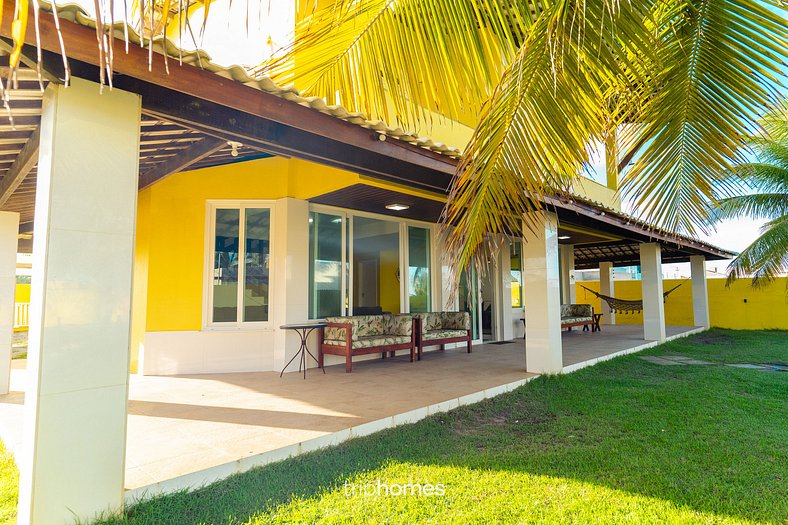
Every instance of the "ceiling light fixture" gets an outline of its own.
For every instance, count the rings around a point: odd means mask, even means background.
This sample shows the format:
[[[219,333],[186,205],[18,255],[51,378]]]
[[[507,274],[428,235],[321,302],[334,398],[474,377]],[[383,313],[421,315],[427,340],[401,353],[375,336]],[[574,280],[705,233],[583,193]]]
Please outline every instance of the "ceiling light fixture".
[[[411,207],[408,205],[396,203],[386,205],[385,208],[394,211],[401,211],[409,209]]]
[[[231,148],[231,156],[233,157],[237,157],[238,155],[238,148],[242,147],[243,145],[242,143],[234,141],[227,141],[227,143]]]
[[[570,236],[566,235],[559,235],[558,238],[560,240],[566,240],[571,238]]]

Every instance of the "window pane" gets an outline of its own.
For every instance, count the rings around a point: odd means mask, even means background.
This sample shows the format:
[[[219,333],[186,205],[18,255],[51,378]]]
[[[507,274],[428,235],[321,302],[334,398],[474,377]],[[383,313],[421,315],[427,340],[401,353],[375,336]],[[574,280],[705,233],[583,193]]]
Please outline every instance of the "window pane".
[[[215,224],[212,319],[213,322],[237,322],[239,234],[240,214],[238,209],[216,209]]]
[[[409,261],[408,287],[410,312],[430,312],[430,232],[426,228],[408,227]]]
[[[352,310],[354,315],[363,315],[384,312],[401,313],[400,294],[400,280],[399,223],[390,221],[361,217],[353,217],[353,287]]]
[[[523,306],[522,299],[522,282],[521,259],[521,251],[522,249],[520,241],[515,241],[511,244],[510,255],[510,261],[511,281],[512,285],[511,290],[511,304],[513,308],[520,308]]]
[[[244,322],[263,321],[268,321],[268,316],[270,235],[270,210],[247,208],[245,212],[245,279],[243,300]]]
[[[341,216],[311,212],[309,222],[310,257],[309,280],[309,313],[311,319],[319,319],[328,316],[335,316],[342,315],[342,220]]]
[[[472,336],[474,340],[479,339],[478,328],[479,324],[478,313],[478,291],[476,274],[474,270],[470,269],[462,273],[458,289],[459,301],[459,310],[470,313],[472,324]]]

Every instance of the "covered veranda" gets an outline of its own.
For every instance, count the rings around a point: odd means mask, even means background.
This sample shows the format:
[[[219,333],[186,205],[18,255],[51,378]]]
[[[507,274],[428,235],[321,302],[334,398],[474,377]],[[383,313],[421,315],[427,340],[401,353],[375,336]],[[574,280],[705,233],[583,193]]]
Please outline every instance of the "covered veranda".
[[[287,373],[281,380],[276,372],[261,372],[172,376],[130,376],[125,476],[126,500],[202,485],[235,473],[404,423],[415,422],[427,416],[510,391],[538,375],[526,371],[522,339],[506,343],[477,346],[470,355],[463,348],[427,353],[421,362],[409,363],[406,356],[359,363],[352,374],[345,374],[342,366],[328,366],[325,374],[310,369],[306,380],[297,372]],[[564,368],[567,372],[657,344],[642,339],[640,325],[617,325],[596,333],[576,331],[562,333]],[[11,394],[0,396],[0,438],[16,453],[22,447],[23,404],[30,381],[23,362],[16,362],[12,374]],[[668,327],[668,338],[682,337],[700,331],[699,327]]]
[[[257,464],[312,449],[506,391],[541,373],[550,373],[666,340],[673,332],[663,321],[660,266],[663,255],[693,261],[695,326],[709,326],[703,260],[730,255],[712,247],[651,230],[648,226],[582,200],[550,199],[542,231],[523,231],[527,341],[478,347],[474,354],[430,354],[420,363],[364,362],[350,375],[329,368],[325,377],[313,370],[305,382],[295,373],[280,380],[272,371],[179,377],[128,376],[133,335],[145,330],[144,318],[131,316],[146,269],[135,261],[137,193],[187,169],[265,156],[292,157],[444,196],[457,165],[456,151],[348,116],[343,117],[286,90],[266,92],[265,83],[233,78],[233,70],[212,71],[170,60],[168,75],[160,56],[149,66],[147,51],[134,46],[116,56],[114,87],[100,94],[94,28],[63,19],[60,23],[68,38],[72,84],[64,88],[60,46],[50,17],[40,20],[46,90],[42,97],[31,63],[20,72],[20,89],[9,92],[17,123],[1,128],[0,255],[32,251],[34,257],[29,355],[25,371],[9,371],[10,357],[0,345],[0,396],[9,390],[8,377],[27,376],[23,385],[2,396],[3,425],[22,433],[1,437],[14,448],[21,473],[19,523],[61,523],[121,507],[127,487],[141,489],[172,479],[205,482]],[[559,312],[561,302],[573,302],[572,296],[561,298],[559,259],[562,227],[574,224],[607,237],[625,246],[630,261],[634,253],[643,269],[645,326],[606,326],[602,332],[561,334]],[[286,195],[272,206],[282,227],[274,233],[278,249],[270,283],[278,302],[271,304],[270,369],[283,367],[298,347],[296,336],[277,327],[306,319],[309,202]],[[15,262],[4,256],[0,260],[1,311],[12,309]],[[331,206],[343,195],[326,193],[310,201]],[[6,5],[2,35],[8,37],[13,7]],[[500,341],[513,340],[512,326],[501,322]],[[0,338],[12,331],[0,318]],[[509,269],[502,250],[497,270]],[[500,280],[499,297],[506,297],[505,279]],[[456,305],[435,301],[438,308],[455,309]],[[598,262],[610,266],[620,263],[613,258]],[[347,202],[347,209],[360,209],[360,203]],[[201,466],[195,457],[211,458]]]

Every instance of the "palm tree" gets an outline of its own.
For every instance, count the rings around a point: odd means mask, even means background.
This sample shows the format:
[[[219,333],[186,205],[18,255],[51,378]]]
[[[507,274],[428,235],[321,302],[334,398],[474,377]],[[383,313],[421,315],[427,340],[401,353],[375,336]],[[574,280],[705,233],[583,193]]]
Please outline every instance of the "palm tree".
[[[760,236],[734,259],[728,267],[728,283],[745,276],[751,276],[753,287],[772,281],[778,274],[788,271],[788,102],[771,110],[763,119],[763,135],[748,138],[747,145],[754,155],[754,160],[736,165],[728,175],[742,181],[743,189],[749,193],[722,198],[712,215],[718,220],[746,217],[768,221],[763,225]]]
[[[719,174],[746,160],[740,149],[742,139],[758,129],[754,119],[770,105],[783,85],[788,52],[787,10],[776,0],[360,0],[351,3],[337,0],[324,8],[300,13],[297,37],[286,59],[263,65],[260,71],[296,85],[306,95],[319,96],[365,114],[427,133],[437,113],[472,125],[476,130],[462,157],[444,213],[444,223],[453,225],[448,235],[450,253],[461,270],[473,261],[483,266],[486,234],[517,232],[537,219],[541,197],[568,189],[587,159],[589,143],[621,144],[619,169],[634,161],[623,177],[622,192],[634,201],[639,216],[667,230],[693,234],[708,227],[707,205],[720,185],[728,184]]]
[[[570,187],[588,158],[588,144],[620,145],[618,170],[634,161],[623,177],[622,192],[634,201],[638,215],[664,229],[692,234],[708,227],[708,202],[715,199],[719,185],[733,184],[719,175],[746,161],[739,145],[758,129],[754,119],[773,103],[785,80],[784,69],[788,59],[788,16],[783,0],[347,0],[292,0],[298,6],[296,34],[288,54],[261,66],[259,72],[296,86],[305,96],[316,96],[426,135],[435,119],[449,118],[471,125],[476,131],[465,149],[444,210],[444,223],[453,225],[448,234],[449,251],[461,271],[473,261],[483,267],[487,234],[510,234],[536,222],[543,195],[559,193]],[[134,1],[142,35],[168,34],[168,25],[187,35],[195,33],[188,25],[189,0]],[[27,0],[17,0],[11,71],[18,61],[27,19]],[[97,41],[110,72],[112,53],[106,50],[105,27],[98,23]],[[95,0],[99,13],[114,0]],[[199,0],[206,12],[212,0]],[[32,3],[37,18],[39,2]]]

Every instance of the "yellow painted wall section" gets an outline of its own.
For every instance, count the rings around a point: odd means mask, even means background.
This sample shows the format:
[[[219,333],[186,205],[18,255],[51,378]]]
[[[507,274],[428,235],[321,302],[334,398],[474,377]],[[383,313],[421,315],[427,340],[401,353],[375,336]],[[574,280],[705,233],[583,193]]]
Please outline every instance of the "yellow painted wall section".
[[[751,288],[749,280],[736,281],[731,287],[725,287],[725,279],[708,279],[711,324],[715,327],[735,329],[781,329],[788,330],[788,302],[785,294],[786,278],[781,278],[764,288]],[[682,326],[693,326],[693,321],[691,280],[664,280],[662,285],[666,291],[682,282],[681,286],[670,294],[665,303],[665,316],[667,325]],[[614,298],[639,300],[642,298],[640,281],[615,281]],[[592,304],[596,312],[601,311],[600,300],[581,286],[599,291],[598,281],[576,283],[577,303]],[[616,324],[642,324],[642,312],[633,314],[616,314]]]
[[[380,252],[379,269],[379,301],[383,311],[397,313],[401,312],[400,297],[400,285],[397,276],[397,271],[399,267],[399,255],[398,250],[384,250]]]
[[[15,303],[30,303],[30,289],[31,285],[26,283],[17,283],[15,286]]]
[[[366,179],[355,173],[296,159],[272,157],[180,173],[169,177],[140,193],[138,215],[137,242],[137,263],[141,269],[146,263],[146,272],[134,275],[137,282],[147,281],[147,300],[135,300],[135,315],[145,310],[145,328],[137,327],[135,340],[139,340],[146,331],[165,331],[198,330],[202,329],[202,315],[205,249],[206,205],[208,200],[273,200],[286,197],[306,199],[361,182],[398,191],[405,191],[400,186]],[[437,199],[437,195],[410,189],[405,192]],[[399,298],[397,294],[394,310],[399,311]]]

